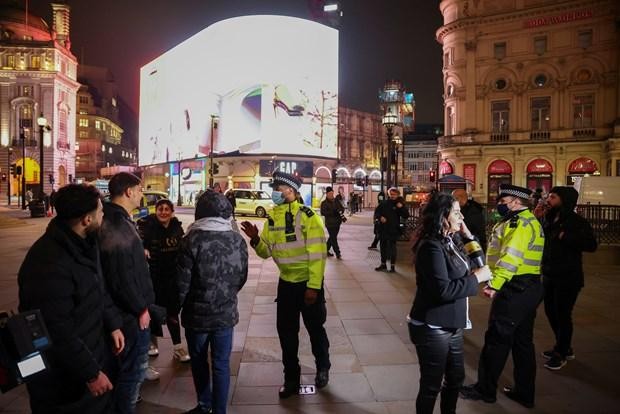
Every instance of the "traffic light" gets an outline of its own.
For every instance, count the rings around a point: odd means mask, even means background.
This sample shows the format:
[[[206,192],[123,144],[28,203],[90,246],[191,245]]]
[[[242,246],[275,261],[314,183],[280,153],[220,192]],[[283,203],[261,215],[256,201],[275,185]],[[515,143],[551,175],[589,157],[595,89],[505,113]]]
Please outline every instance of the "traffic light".
[[[16,166],[15,169],[15,175],[20,176],[22,175],[22,166]]]
[[[430,182],[435,182],[436,177],[436,173],[435,170],[430,170],[429,173]]]
[[[10,164],[9,172],[12,176],[16,176],[16,172],[15,170],[16,164]]]
[[[4,182],[8,181],[7,180],[7,175],[6,173],[2,173],[1,176],[1,180]]]
[[[219,165],[216,163],[214,163],[213,166],[213,175],[215,175],[219,174]]]

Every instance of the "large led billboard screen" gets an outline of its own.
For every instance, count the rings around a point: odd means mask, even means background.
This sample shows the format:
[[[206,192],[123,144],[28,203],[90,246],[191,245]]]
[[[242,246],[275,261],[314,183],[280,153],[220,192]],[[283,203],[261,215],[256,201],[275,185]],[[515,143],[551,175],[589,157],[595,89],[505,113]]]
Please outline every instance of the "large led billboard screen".
[[[336,30],[316,22],[284,16],[245,16],[222,21],[210,26],[141,68],[140,79],[140,135],[139,164],[144,165],[195,157],[209,154],[212,142],[214,152],[218,154],[236,152],[254,154],[270,153],[332,157],[337,157],[338,71],[338,35]]]

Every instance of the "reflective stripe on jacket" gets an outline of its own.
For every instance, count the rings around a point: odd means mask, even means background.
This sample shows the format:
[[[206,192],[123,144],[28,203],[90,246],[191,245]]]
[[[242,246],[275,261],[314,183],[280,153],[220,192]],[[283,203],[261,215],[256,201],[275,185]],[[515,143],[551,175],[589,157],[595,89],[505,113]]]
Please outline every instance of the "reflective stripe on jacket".
[[[286,281],[295,283],[307,281],[307,288],[321,289],[323,281],[326,262],[326,240],[321,217],[309,208],[295,201],[274,207],[273,213],[264,227],[261,234],[259,243],[254,247],[257,254],[263,258],[272,257],[280,270],[280,278]],[[286,214],[289,210],[294,217],[292,233],[286,234]]]
[[[508,219],[502,221],[495,225],[487,252],[487,262],[492,272],[493,276],[489,284],[493,289],[498,290],[515,276],[530,274],[540,275],[542,256],[544,245],[544,236],[542,228],[538,220],[529,210],[525,209],[519,212]]]

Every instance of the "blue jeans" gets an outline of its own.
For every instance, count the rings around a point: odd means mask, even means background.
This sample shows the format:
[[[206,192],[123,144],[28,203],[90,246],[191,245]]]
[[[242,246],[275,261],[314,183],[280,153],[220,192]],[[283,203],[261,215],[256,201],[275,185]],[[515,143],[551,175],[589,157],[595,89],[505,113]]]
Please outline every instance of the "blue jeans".
[[[204,412],[211,408],[214,414],[221,414],[226,413],[227,402],[230,382],[230,356],[232,348],[233,334],[233,327],[204,332],[194,331],[186,328],[186,338],[191,361],[192,375],[199,405]],[[208,356],[209,346],[211,346],[212,376],[212,384],[211,386]]]
[[[144,381],[146,370],[148,366],[148,349],[150,341],[150,329],[139,330],[134,337],[126,337],[125,347],[119,357],[119,371],[117,380],[114,386],[114,395],[116,412],[120,414],[134,414],[135,408],[142,382]]]

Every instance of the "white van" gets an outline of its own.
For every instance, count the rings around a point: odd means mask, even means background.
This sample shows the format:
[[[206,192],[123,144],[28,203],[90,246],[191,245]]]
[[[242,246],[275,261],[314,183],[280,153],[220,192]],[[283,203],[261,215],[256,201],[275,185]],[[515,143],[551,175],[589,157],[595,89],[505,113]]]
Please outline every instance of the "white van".
[[[620,177],[602,176],[583,176],[575,179],[574,187],[579,193],[578,204],[620,205]]]

